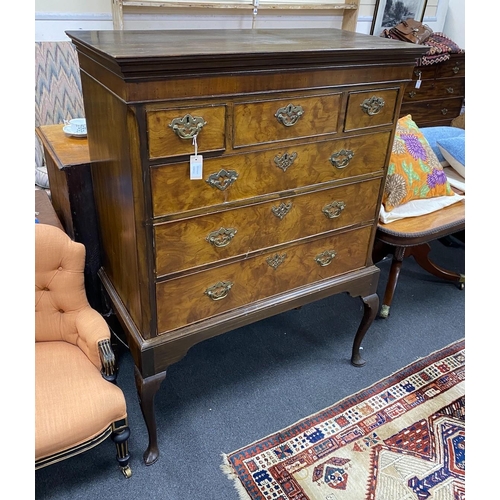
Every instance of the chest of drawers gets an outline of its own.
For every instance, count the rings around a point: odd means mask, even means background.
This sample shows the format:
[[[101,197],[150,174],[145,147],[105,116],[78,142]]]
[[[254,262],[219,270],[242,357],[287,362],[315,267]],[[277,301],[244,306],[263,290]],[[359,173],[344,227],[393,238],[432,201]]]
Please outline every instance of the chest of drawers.
[[[103,264],[99,275],[124,330],[136,365],[136,383],[150,441],[143,458],[151,465],[159,456],[153,400],[169,365],[181,359],[192,345],[213,336],[336,293],[346,292],[362,299],[365,309],[353,342],[351,363],[361,367],[360,343],[377,312],[379,301],[376,291],[379,272],[370,260],[385,172],[404,87],[423,48],[409,44],[338,30],[272,30],[214,31],[143,31],[68,32],[79,54],[96,209],[98,213]],[[190,155],[203,155],[201,179],[191,179]]]
[[[460,114],[465,98],[465,53],[460,54],[452,54],[450,59],[444,62],[428,66],[415,66],[412,78],[405,91],[401,108],[400,117],[410,114],[419,127],[440,126],[450,126],[452,120]]]

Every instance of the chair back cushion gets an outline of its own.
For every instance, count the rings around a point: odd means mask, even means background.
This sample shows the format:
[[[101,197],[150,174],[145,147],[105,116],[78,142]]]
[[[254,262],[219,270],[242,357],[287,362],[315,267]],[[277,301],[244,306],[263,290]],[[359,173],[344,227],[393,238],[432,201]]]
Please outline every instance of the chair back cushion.
[[[65,233],[57,227],[44,224],[35,224],[35,341],[64,340],[76,344],[78,336],[75,321],[77,314],[83,309],[89,307],[85,291],[84,280],[85,248],[83,244],[75,242]]]

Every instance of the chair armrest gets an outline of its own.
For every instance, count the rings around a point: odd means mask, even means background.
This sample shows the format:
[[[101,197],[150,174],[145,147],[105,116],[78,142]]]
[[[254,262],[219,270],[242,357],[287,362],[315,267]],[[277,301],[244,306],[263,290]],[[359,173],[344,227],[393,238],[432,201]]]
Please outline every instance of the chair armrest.
[[[110,342],[110,329],[104,318],[95,310],[89,306],[81,310],[77,315],[75,320],[75,324],[78,336],[76,342],[78,346],[87,356],[94,365],[104,373],[111,374],[111,366],[114,366],[114,355],[112,352]]]

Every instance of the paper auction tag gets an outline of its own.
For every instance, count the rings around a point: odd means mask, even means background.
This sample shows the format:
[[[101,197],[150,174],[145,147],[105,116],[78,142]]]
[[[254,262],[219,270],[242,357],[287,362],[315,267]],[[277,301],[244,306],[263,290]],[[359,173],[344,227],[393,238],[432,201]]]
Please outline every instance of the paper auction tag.
[[[203,159],[202,155],[190,155],[190,180],[199,180],[203,178]]]

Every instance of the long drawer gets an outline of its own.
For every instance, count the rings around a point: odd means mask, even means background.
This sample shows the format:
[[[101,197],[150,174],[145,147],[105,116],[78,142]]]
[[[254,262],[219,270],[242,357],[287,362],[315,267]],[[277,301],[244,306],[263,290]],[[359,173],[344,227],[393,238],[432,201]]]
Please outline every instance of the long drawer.
[[[283,198],[278,201],[267,202],[213,214],[159,224],[155,226],[156,269],[159,276],[254,252],[261,249],[360,223],[372,221],[376,216],[375,212],[381,181],[381,177],[370,181],[360,182],[307,194]]]
[[[419,89],[418,89],[411,85],[410,83],[405,92],[405,99],[410,100],[417,101],[440,98],[460,97],[465,95],[465,79],[453,78],[452,79],[434,80],[423,80]]]
[[[420,128],[426,122],[436,121],[449,119],[450,120],[459,115],[463,102],[463,98],[452,98],[450,99],[440,99],[431,101],[404,103],[401,107],[400,116],[404,116],[407,114],[411,114],[412,118]]]
[[[372,225],[340,234],[336,233],[324,238],[288,247],[278,252],[271,251],[237,262],[179,278],[156,283],[157,315],[157,326],[159,334],[187,325],[274,295],[361,268],[366,264]]]
[[[339,139],[246,154],[228,156],[220,158],[205,159],[203,180],[189,180],[189,162],[185,161],[151,168],[153,216],[157,217],[197,209],[222,205],[259,196],[375,172],[379,172],[383,170],[389,145],[390,131],[375,134],[349,137]]]

